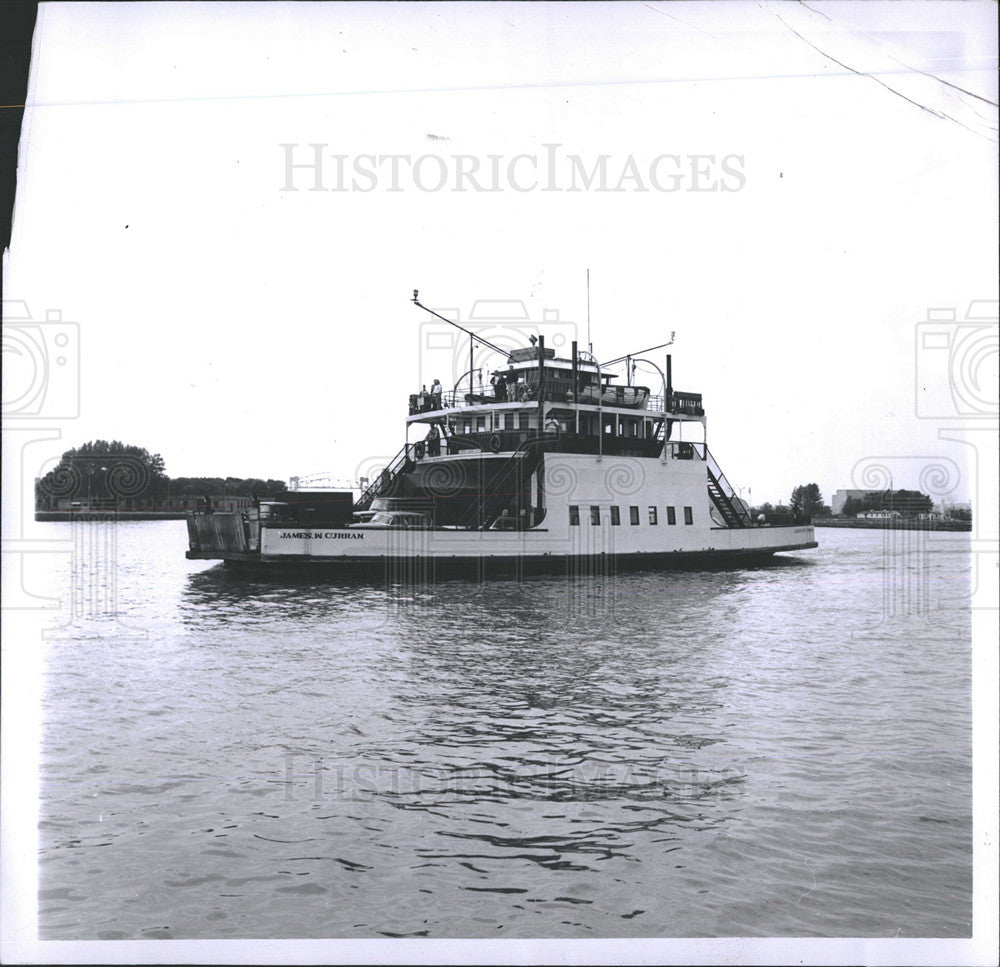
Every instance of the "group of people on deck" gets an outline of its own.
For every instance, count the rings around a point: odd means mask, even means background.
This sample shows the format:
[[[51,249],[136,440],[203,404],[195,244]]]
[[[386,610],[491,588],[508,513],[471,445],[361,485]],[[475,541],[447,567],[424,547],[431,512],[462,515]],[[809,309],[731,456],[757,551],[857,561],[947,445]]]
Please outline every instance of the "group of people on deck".
[[[442,408],[442,385],[436,377],[432,384],[429,393],[425,384],[418,395],[418,405],[420,413],[433,410],[438,410]]]
[[[442,385],[439,380],[435,378],[429,391],[425,384],[418,395],[418,407],[420,412],[442,409]],[[517,375],[513,373],[507,374],[499,370],[494,370],[490,382],[493,389],[494,398],[498,401],[503,402],[514,397],[513,391],[508,391],[508,383],[516,384],[518,379]]]
[[[508,397],[507,388],[508,376],[498,370],[493,372],[490,382],[494,390],[494,396],[497,401],[506,401]],[[517,376],[514,376],[515,381]]]

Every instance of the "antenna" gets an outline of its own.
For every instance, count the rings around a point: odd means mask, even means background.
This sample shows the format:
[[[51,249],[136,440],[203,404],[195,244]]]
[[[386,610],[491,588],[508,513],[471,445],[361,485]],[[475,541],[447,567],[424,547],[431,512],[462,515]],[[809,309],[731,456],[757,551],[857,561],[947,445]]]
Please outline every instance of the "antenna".
[[[419,307],[430,313],[430,314],[469,335],[471,340],[473,339],[495,352],[504,356],[509,356],[509,350],[502,349],[494,344],[474,333],[452,320],[445,317],[424,305],[419,301],[418,290],[414,289],[414,294],[411,301]]]
[[[587,321],[588,343],[588,349],[591,355],[593,354],[593,349],[591,339],[590,310],[590,270],[588,266],[586,273],[586,283],[587,305]]]
[[[648,352],[667,347],[673,344],[675,339],[675,332],[672,330],[670,339],[666,343],[651,347],[624,355],[608,361],[601,364],[602,368],[606,368],[615,365],[632,357],[638,356]]]

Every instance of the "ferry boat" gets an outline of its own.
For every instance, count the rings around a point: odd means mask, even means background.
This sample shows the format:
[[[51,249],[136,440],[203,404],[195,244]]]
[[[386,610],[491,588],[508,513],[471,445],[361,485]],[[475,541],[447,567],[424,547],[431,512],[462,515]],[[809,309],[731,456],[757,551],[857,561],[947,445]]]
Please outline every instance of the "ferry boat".
[[[509,572],[536,570],[655,568],[756,563],[778,553],[818,547],[809,520],[773,525],[752,518],[708,448],[702,395],[673,389],[671,355],[666,355],[660,396],[632,383],[636,362],[651,362],[634,353],[603,364],[573,341],[568,357],[557,356],[539,335],[529,345],[503,353],[505,368],[495,370],[492,393],[474,391],[472,368],[452,390],[409,395],[407,441],[393,460],[361,492],[292,490],[279,501],[262,501],[245,513],[212,513],[209,507],[188,515],[189,559],[221,560],[233,566],[332,568],[351,576],[361,571],[422,574]],[[421,304],[414,290],[413,303],[499,354],[500,348]],[[607,370],[625,362],[627,384]]]

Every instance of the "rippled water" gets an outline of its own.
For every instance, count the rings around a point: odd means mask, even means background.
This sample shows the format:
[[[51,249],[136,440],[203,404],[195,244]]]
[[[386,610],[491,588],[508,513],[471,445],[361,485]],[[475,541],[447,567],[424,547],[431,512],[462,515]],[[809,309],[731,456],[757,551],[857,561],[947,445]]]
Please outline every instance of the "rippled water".
[[[43,939],[284,937],[969,936],[971,929],[971,746],[968,534],[817,530],[821,548],[759,569],[566,577],[388,587],[238,578],[209,562],[186,562],[183,521],[119,525],[47,525],[57,537],[77,526],[78,563],[51,576],[77,611],[57,638],[46,642],[40,845],[40,928]]]

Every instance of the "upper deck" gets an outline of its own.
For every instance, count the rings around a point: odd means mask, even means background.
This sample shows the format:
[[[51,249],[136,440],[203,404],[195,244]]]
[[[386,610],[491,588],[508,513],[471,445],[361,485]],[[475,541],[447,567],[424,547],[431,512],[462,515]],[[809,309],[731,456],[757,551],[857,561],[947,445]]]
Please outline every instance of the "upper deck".
[[[598,363],[588,353],[578,353],[574,359],[557,358],[552,350],[540,345],[514,351],[508,357],[506,370],[494,370],[490,386],[480,384],[478,393],[470,378],[464,388],[410,394],[408,423],[440,423],[450,417],[467,416],[476,417],[491,412],[516,414],[520,411],[531,413],[543,408],[545,414],[555,416],[577,412],[591,414],[604,410],[615,411],[627,416],[638,416],[640,411],[651,417],[705,422],[701,394],[676,392],[666,385],[667,394],[653,395],[647,386],[615,384],[616,374],[602,372]]]

